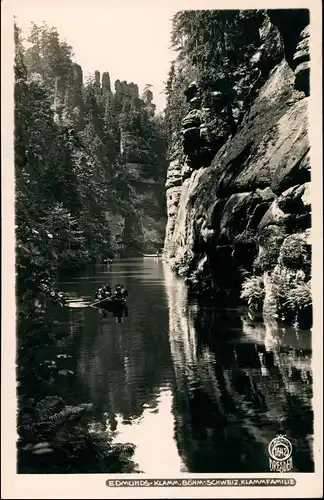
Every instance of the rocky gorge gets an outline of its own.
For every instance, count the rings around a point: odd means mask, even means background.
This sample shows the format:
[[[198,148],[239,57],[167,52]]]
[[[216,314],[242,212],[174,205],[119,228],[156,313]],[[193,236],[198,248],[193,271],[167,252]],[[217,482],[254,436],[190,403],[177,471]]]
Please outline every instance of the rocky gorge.
[[[252,310],[276,316],[289,322],[311,324],[311,254],[310,147],[308,135],[308,115],[310,58],[309,53],[309,12],[305,10],[255,11],[244,20],[249,37],[250,56],[238,67],[233,66],[220,77],[212,79],[208,89],[199,83],[199,70],[195,81],[188,82],[183,92],[187,113],[182,122],[181,134],[174,134],[166,183],[167,211],[168,216],[164,249],[165,259],[188,284],[193,295],[219,303],[238,303],[243,299]]]
[[[129,192],[132,199],[133,210],[123,209],[120,202],[113,202],[109,200],[103,211],[105,219],[110,228],[112,248],[116,255],[126,255],[135,253],[139,255],[144,251],[155,251],[162,246],[165,223],[165,198],[163,192],[166,167],[164,141],[159,129],[161,122],[155,115],[155,106],[152,91],[147,87],[141,96],[138,86],[132,82],[116,80],[113,91],[109,73],[96,71],[89,81],[85,83],[81,66],[74,63],[68,79],[65,75],[56,77],[53,103],[54,119],[57,124],[64,123],[75,126],[79,132],[89,129],[89,120],[85,114],[86,98],[92,103],[94,121],[93,128],[103,142],[102,149],[106,148],[103,159],[107,162],[120,162],[121,167],[117,175],[117,186],[114,190],[123,192],[125,198]],[[87,89],[89,95],[84,97]]]
[[[107,474],[136,473],[171,476],[187,473],[266,473],[273,471],[268,448],[276,436],[285,434],[292,445],[294,473],[314,472],[317,446],[314,425],[313,350],[311,272],[317,281],[319,275],[311,264],[312,213],[318,212],[310,195],[316,182],[310,172],[310,146],[308,137],[309,77],[309,16],[306,10],[188,10],[176,12],[171,20],[165,12],[165,38],[176,49],[164,89],[166,108],[160,112],[161,99],[147,82],[142,90],[133,80],[129,43],[124,58],[118,42],[124,32],[133,44],[138,82],[156,81],[143,77],[153,64],[152,51],[145,55],[147,40],[155,47],[153,34],[163,23],[162,11],[154,23],[146,4],[139,24],[132,19],[133,38],[125,23],[125,11],[115,21],[113,12],[88,17],[88,33],[101,32],[105,56],[102,67],[96,57],[98,45],[90,36],[79,35],[93,53],[93,64],[102,69],[84,77],[87,64],[77,65],[72,47],[62,40],[54,26],[32,24],[29,37],[15,24],[15,48],[15,210],[16,264],[16,325],[4,337],[11,342],[16,333],[16,373],[17,419],[10,417],[17,445],[16,470],[19,474]],[[123,67],[120,80],[111,81],[109,51]],[[126,291],[122,305],[113,293],[98,301],[98,290],[118,289],[120,284]],[[156,45],[154,57],[164,79],[164,66]],[[117,36],[112,36],[112,26],[117,27]]]

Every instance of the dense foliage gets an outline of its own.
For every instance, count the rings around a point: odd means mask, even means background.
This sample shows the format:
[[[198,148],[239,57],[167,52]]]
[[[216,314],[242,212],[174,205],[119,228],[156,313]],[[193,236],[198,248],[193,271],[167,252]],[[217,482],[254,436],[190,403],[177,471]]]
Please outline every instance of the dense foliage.
[[[125,255],[129,249],[139,253],[145,249],[145,237],[155,238],[154,244],[161,245],[161,228],[164,224],[164,199],[160,196],[152,210],[146,213],[143,185],[163,181],[166,169],[165,158],[166,147],[163,117],[155,116],[151,93],[146,91],[141,99],[136,85],[117,81],[112,93],[108,73],[103,73],[101,82],[99,72],[83,83],[82,68],[73,62],[72,48],[60,40],[57,31],[45,25],[32,27],[29,38],[24,41],[20,29],[15,25],[15,140],[16,228],[17,364],[18,396],[19,466],[20,472],[83,472],[83,467],[94,472],[117,472],[133,470],[132,447],[118,451],[111,443],[112,436],[83,414],[89,410],[87,402],[77,406],[70,406],[57,394],[58,380],[73,375],[73,370],[62,367],[62,359],[43,359],[42,347],[54,348],[59,340],[53,334],[51,309],[64,306],[63,296],[55,287],[56,273],[65,267],[70,270],[112,255]]]
[[[171,38],[172,46],[177,52],[177,56],[171,66],[166,87],[167,100],[166,119],[169,141],[171,145],[180,129],[181,120],[185,115],[187,111],[184,101],[183,92],[191,81],[195,80],[203,93],[203,99],[202,106],[213,109],[213,92],[219,92],[223,94],[227,120],[233,133],[235,133],[236,125],[252,96],[253,87],[260,76],[260,71],[254,67],[252,56],[255,52],[256,47],[260,42],[258,29],[263,15],[261,11],[250,11],[189,10],[178,12],[173,19]]]
[[[242,287],[241,297],[252,311],[262,311],[265,296],[264,281],[264,272],[268,275],[271,292],[271,297],[277,317],[287,322],[302,326],[309,327],[312,322],[312,301],[311,278],[311,247],[302,233],[295,233],[284,238],[277,234],[268,240],[268,245],[257,259],[254,268],[256,275],[245,278]]]
[[[139,98],[137,85],[117,81],[115,85],[116,93],[111,92],[108,73],[103,73],[101,82],[99,72],[83,83],[82,68],[72,61],[72,49],[65,42],[61,42],[56,29],[45,26],[34,26],[28,39],[28,48],[24,48],[18,28],[16,28],[16,77],[15,94],[17,202],[17,225],[27,231],[40,225],[52,235],[56,246],[57,265],[71,268],[105,256],[111,252],[123,254],[134,243],[143,250],[144,240],[132,242],[126,222],[130,213],[135,214],[138,224],[144,224],[137,209],[140,201],[129,164],[136,163],[137,181],[145,182],[150,178],[163,182],[166,169],[164,127],[163,118],[154,116],[154,106],[145,98]],[[111,231],[111,221],[119,217],[124,220],[118,236]],[[164,202],[155,215],[157,219],[164,217]],[[21,234],[24,242],[26,237]]]

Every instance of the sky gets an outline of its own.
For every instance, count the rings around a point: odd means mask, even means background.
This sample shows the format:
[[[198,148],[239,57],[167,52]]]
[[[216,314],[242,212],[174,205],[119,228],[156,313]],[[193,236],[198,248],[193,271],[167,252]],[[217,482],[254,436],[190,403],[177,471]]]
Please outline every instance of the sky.
[[[75,54],[74,59],[82,67],[84,76],[97,70],[101,72],[109,71],[113,89],[116,79],[137,83],[141,92],[146,84],[151,84],[157,111],[162,111],[165,106],[164,82],[166,81],[171,61],[176,56],[170,48],[171,17],[179,8],[179,3],[162,2],[143,0],[95,0],[91,1],[75,0],[59,0],[55,2],[47,0],[30,0],[26,2],[19,2],[15,12],[17,24],[23,29],[24,34],[28,33],[32,21],[39,25],[44,21],[51,26],[56,27],[61,39],[65,39],[73,48]]]

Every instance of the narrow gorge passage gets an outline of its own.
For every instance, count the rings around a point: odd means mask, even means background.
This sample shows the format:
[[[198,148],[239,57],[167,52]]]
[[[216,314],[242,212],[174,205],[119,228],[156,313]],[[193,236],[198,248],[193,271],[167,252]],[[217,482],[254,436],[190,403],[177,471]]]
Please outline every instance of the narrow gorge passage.
[[[71,15],[65,10],[64,22],[53,13],[42,23],[43,10],[23,13],[15,19],[15,191],[17,370],[17,469],[19,474],[134,474],[168,478],[183,474],[313,473],[315,469],[314,424],[312,253],[312,198],[313,167],[310,154],[310,12],[306,9],[209,10],[180,10],[173,6],[162,11],[152,4],[139,14],[134,5],[125,13],[106,4],[100,16],[88,16],[86,37],[73,33]]]
[[[135,444],[134,460],[140,471],[155,476],[167,476],[184,472],[198,473],[209,472],[268,472],[267,448],[273,434],[289,428],[289,436],[294,444],[294,471],[313,471],[311,446],[312,434],[312,412],[311,331],[291,328],[270,319],[265,322],[252,320],[242,308],[213,308],[199,309],[196,304],[188,303],[186,287],[161,260],[149,259],[122,259],[109,268],[102,265],[74,278],[62,276],[57,284],[70,301],[70,308],[61,308],[55,316],[57,321],[53,329],[54,335],[68,328],[75,333],[47,355],[53,358],[64,349],[72,358],[65,366],[76,372],[73,386],[63,384],[62,395],[76,405],[81,400],[93,403],[96,418],[115,434],[115,442]],[[113,285],[123,281],[130,295],[128,316],[119,324],[112,315],[100,316],[95,309],[79,307],[77,304],[89,302],[101,281],[108,281]]]

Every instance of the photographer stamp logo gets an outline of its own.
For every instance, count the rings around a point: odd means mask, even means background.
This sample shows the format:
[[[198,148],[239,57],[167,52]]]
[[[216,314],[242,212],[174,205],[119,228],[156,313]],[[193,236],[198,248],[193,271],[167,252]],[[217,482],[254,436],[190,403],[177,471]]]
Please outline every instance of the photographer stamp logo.
[[[279,434],[270,442],[268,447],[269,459],[269,467],[271,472],[287,472],[291,471],[293,467],[292,458],[292,445],[288,438],[284,435]]]

